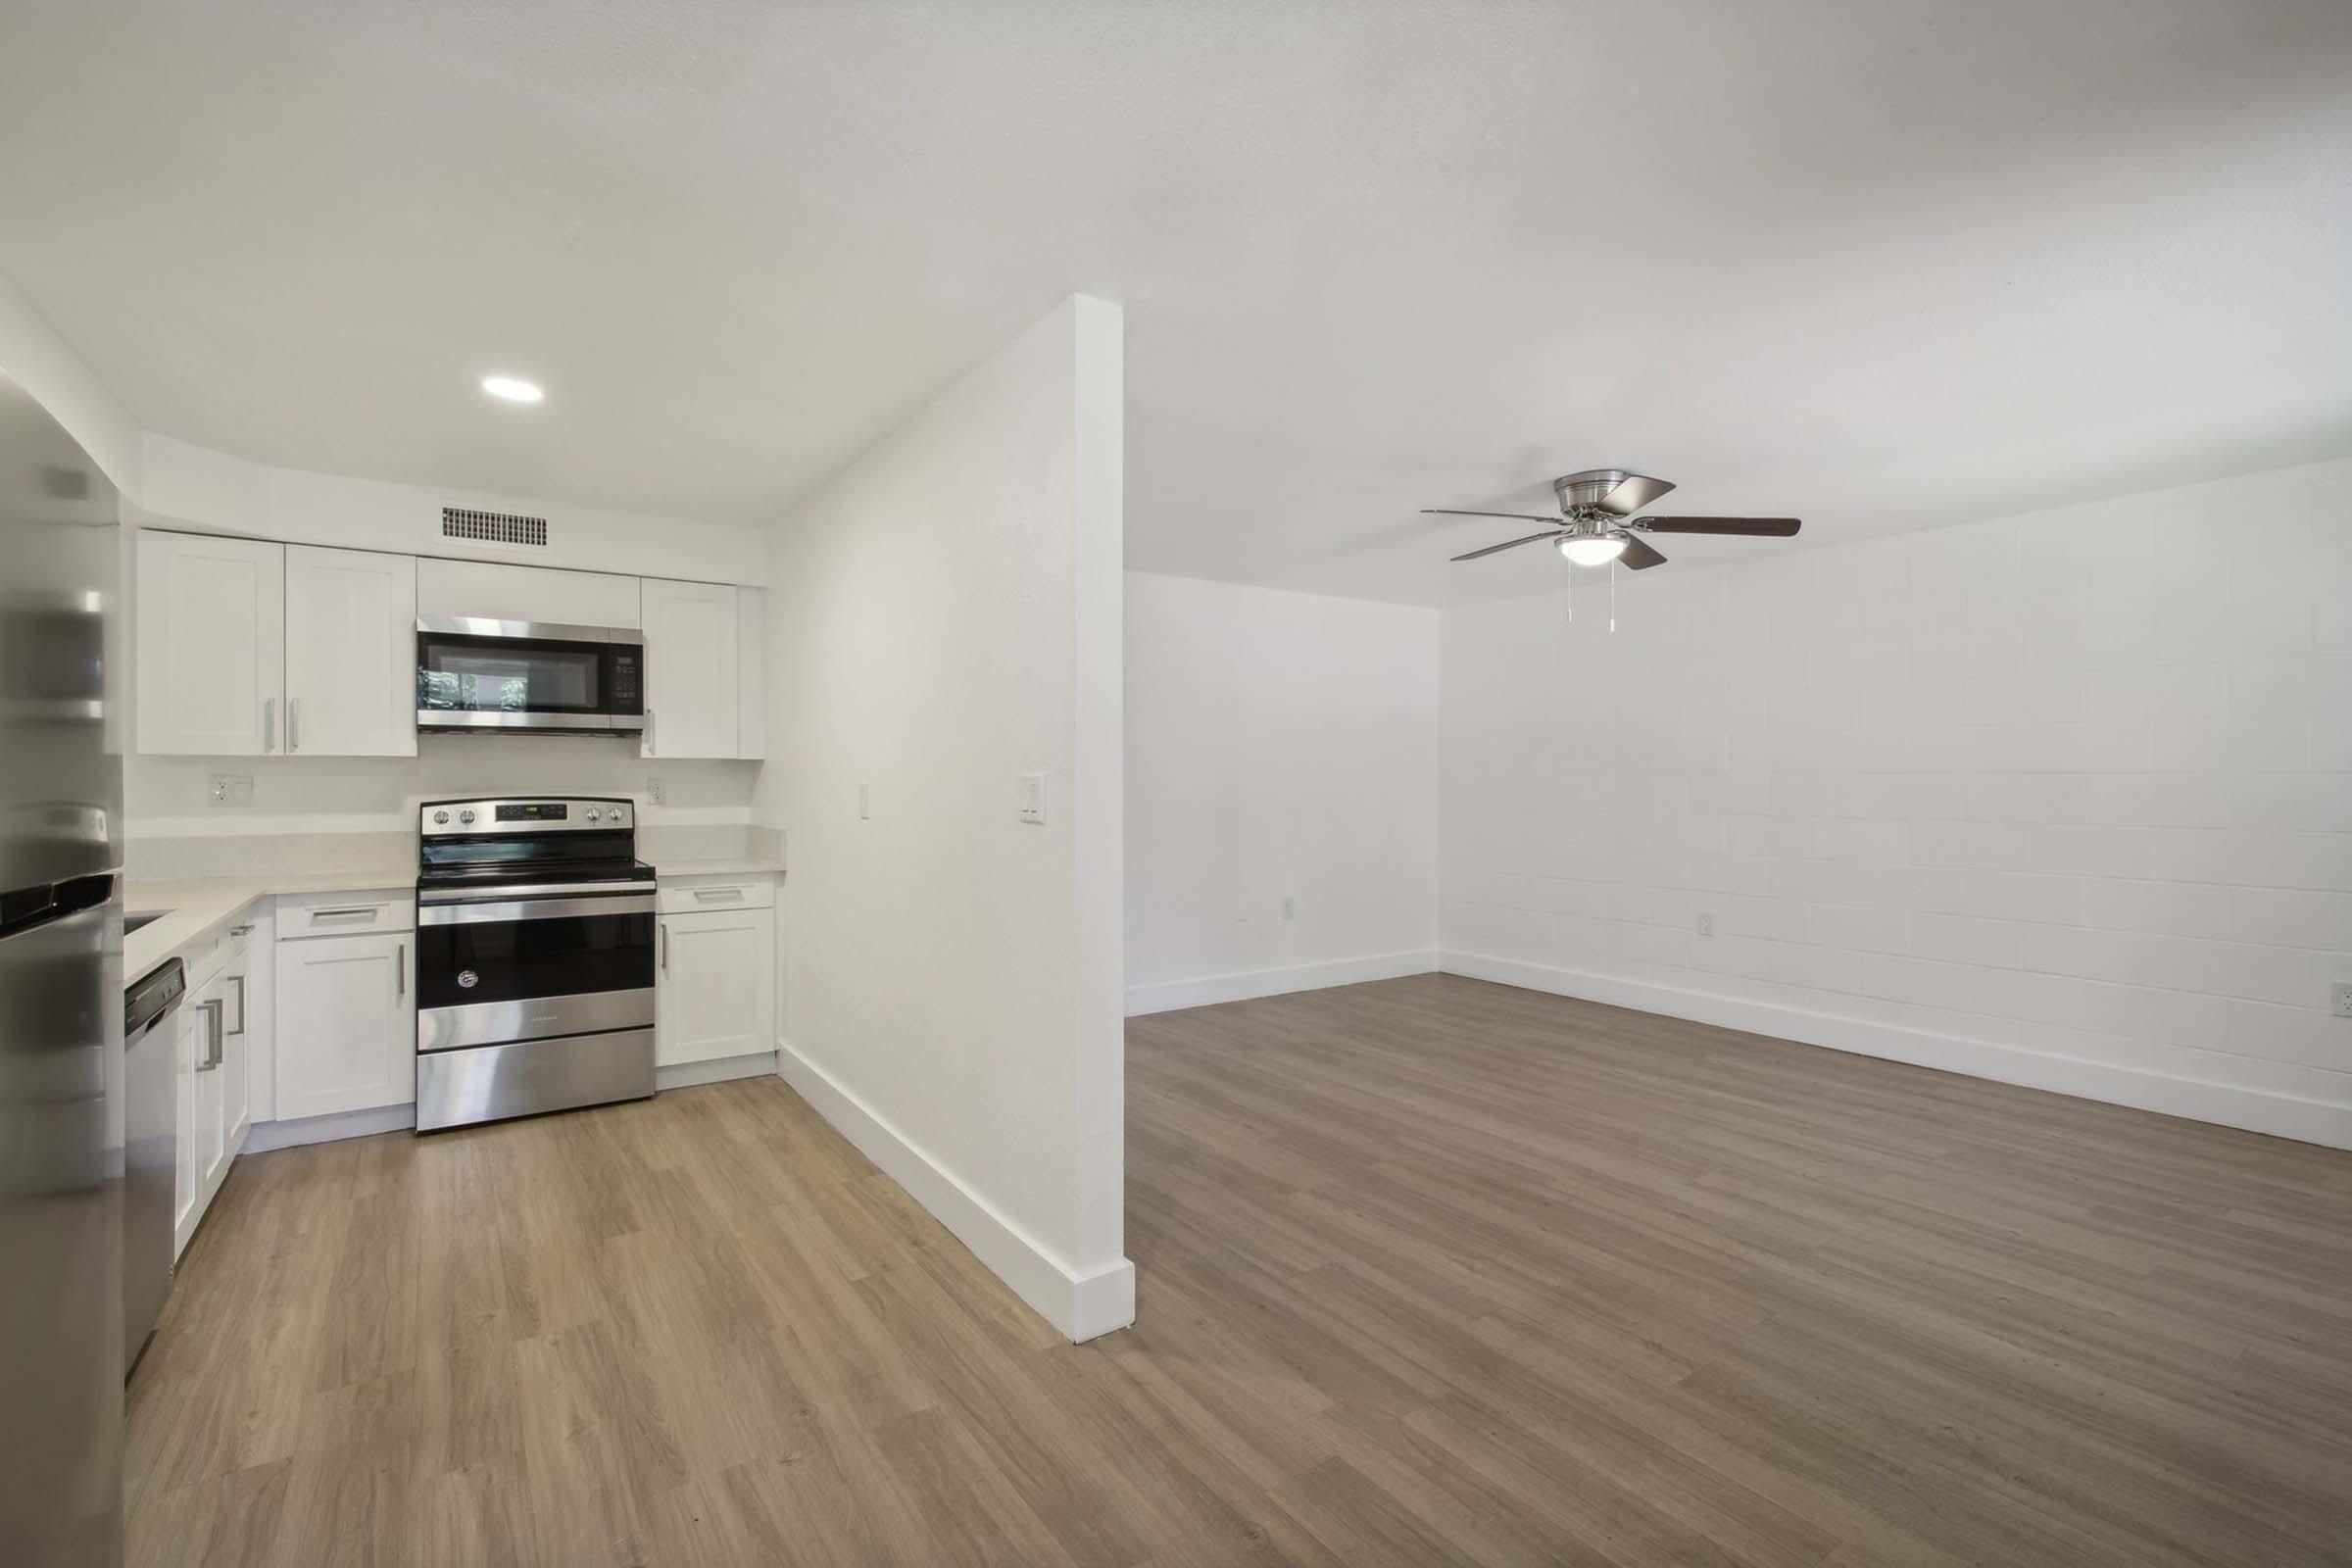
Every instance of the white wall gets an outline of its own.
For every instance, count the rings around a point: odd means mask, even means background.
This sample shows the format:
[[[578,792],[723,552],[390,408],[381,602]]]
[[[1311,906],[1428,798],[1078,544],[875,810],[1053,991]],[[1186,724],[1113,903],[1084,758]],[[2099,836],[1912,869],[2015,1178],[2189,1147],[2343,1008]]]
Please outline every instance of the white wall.
[[[766,580],[767,532],[687,518],[608,512],[546,498],[464,491],[271,466],[151,433],[143,441],[144,514],[151,523],[307,543],[691,580],[759,585]],[[439,534],[443,505],[546,516],[550,542],[545,548],[498,549],[446,539]]]
[[[1444,617],[1442,933],[1448,969],[2329,1143],[2352,1146],[2352,1020],[2329,1016],[2329,982],[2352,980],[2352,464],[2341,462],[1709,569],[1706,540],[1664,541],[1673,565],[1623,583],[1612,636],[1597,593],[1579,592],[1573,626],[1556,595],[1446,612]]]
[[[778,526],[770,581],[771,759],[760,784],[759,820],[787,832],[792,860],[781,941],[785,974],[780,1071],[1044,1315],[1078,1340],[1130,1320],[1134,1273],[1123,1255],[1123,1049],[1120,997],[1120,314],[1112,305],[1067,300],[795,509]],[[1043,827],[1017,821],[1017,778],[1044,772],[1050,805]]]
[[[1127,1000],[1133,1013],[1435,969],[1439,618],[1437,611],[1131,571],[1127,575]]]
[[[7,278],[0,276],[0,368],[32,395],[97,462],[120,492],[134,505],[139,500],[143,483],[140,428],[134,418],[97,379]]]

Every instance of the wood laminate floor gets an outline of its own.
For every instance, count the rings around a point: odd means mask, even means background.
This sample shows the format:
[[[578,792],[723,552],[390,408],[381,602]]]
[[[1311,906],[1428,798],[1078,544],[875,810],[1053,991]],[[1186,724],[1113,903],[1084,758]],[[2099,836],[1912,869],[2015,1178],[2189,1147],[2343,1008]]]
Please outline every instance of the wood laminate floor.
[[[243,1158],[197,1240],[131,1396],[128,1483],[132,1563],[680,1564],[1746,1564],[1802,1567],[2352,1563],[2352,1155],[1493,985],[1435,975],[1149,1017],[1129,1025],[1129,1250],[1140,1268],[1139,1325],[1081,1348],[1057,1338],[777,1080],[743,1080],[620,1107],[419,1139],[383,1137]]]

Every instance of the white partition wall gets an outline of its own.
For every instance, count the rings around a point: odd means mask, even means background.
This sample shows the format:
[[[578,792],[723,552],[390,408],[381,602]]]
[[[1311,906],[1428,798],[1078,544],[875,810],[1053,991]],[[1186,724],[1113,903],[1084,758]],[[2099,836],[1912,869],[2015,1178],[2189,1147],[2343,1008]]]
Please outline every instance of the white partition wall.
[[[791,863],[779,942],[786,957],[779,1060],[783,1075],[1057,1328],[1085,1340],[1133,1319],[1133,1270],[1123,1254],[1121,926],[1121,318],[1116,306],[1078,296],[1061,305],[965,376],[780,520],[769,576],[770,756],[760,783],[759,819],[786,830]]]

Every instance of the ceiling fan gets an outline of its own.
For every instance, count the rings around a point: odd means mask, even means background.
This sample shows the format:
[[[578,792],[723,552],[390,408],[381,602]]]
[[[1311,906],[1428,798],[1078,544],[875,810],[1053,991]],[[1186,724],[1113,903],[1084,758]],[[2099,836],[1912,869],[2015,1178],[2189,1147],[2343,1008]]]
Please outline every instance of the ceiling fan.
[[[1799,532],[1799,518],[1788,517],[1634,515],[1645,505],[1675,488],[1671,482],[1611,467],[1569,473],[1551,482],[1562,514],[1558,521],[1542,515],[1448,509],[1421,509],[1428,514],[1505,517],[1544,523],[1546,530],[1450,558],[1456,562],[1469,561],[1539,541],[1550,541],[1571,564],[1596,566],[1619,563],[1636,571],[1661,564],[1668,559],[1638,534],[1673,533],[1788,537]]]

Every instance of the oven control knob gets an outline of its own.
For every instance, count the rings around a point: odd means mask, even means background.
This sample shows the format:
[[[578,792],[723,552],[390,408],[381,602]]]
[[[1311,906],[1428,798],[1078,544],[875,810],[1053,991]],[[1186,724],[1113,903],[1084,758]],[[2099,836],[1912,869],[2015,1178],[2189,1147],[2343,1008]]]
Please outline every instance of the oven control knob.
[[[457,977],[457,984],[462,989],[472,989],[478,984],[478,975],[474,970],[466,969],[460,972]]]
[[[586,811],[586,820],[591,823],[598,822],[601,818],[601,813],[597,808],[591,808]]]
[[[433,820],[437,825],[449,823],[450,815],[446,810],[436,810],[433,816]]]
[[[625,823],[626,817],[626,808],[616,807],[612,809],[610,815],[612,821],[617,825]]]
[[[475,818],[475,813],[471,808],[462,809],[459,815],[461,823],[471,823]]]

